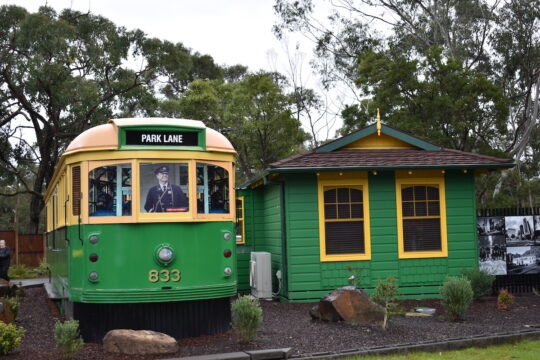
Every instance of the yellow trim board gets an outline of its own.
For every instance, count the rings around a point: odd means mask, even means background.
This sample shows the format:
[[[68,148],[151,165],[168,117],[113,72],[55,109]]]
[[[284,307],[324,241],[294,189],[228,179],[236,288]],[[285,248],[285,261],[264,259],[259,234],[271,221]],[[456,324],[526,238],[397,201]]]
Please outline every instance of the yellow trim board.
[[[324,173],[319,175],[318,184],[318,200],[319,222],[320,258],[320,262],[361,260],[371,260],[370,220],[369,203],[369,192],[367,176],[367,172],[357,172],[355,173]],[[326,242],[324,206],[324,187],[333,186],[341,187],[346,185],[353,187],[361,187],[363,196],[364,230],[364,246],[365,252],[362,254],[348,254],[330,255],[326,254]]]
[[[245,207],[244,209],[245,204],[244,200],[244,196],[238,196],[235,198],[241,202],[241,215],[239,218],[237,213],[237,222],[241,221],[242,223],[242,232],[241,237],[242,235],[242,239],[241,241],[237,241],[236,244],[245,244],[246,240],[245,235]],[[235,209],[237,209],[236,206],[236,202],[235,205]]]
[[[444,257],[448,256],[447,232],[445,190],[445,183],[444,176],[412,178],[406,173],[405,177],[397,171],[396,173],[396,203],[397,213],[399,258],[404,259],[425,258]],[[403,185],[437,185],[439,189],[440,209],[441,246],[441,251],[423,251],[407,252],[404,250],[403,227],[402,200],[401,190]],[[421,217],[425,219],[430,217]]]
[[[342,149],[413,149],[418,148],[410,144],[403,141],[382,133],[378,137],[377,133],[375,133],[355,141],[343,147]]]

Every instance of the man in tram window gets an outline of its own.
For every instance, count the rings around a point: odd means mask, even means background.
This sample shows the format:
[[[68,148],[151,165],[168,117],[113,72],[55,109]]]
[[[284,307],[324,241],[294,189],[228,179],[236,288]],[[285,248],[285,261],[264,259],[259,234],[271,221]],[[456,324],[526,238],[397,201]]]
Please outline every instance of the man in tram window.
[[[169,167],[166,165],[161,165],[154,170],[154,173],[158,181],[158,185],[151,187],[148,192],[144,208],[148,212],[180,212],[187,211],[188,205],[188,200],[181,188],[177,185],[169,183]]]

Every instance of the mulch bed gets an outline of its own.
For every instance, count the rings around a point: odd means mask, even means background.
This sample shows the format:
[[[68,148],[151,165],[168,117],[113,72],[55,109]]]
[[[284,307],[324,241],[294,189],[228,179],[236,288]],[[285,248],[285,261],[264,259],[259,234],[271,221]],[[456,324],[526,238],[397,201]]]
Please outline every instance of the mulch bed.
[[[224,334],[179,340],[180,349],[177,354],[154,356],[116,355],[105,353],[101,345],[85,344],[84,349],[74,357],[79,360],[94,359],[128,360],[158,359],[237,351],[289,347],[293,348],[294,354],[310,354],[320,352],[356,349],[456,338],[464,338],[476,335],[490,335],[527,329],[525,325],[540,325],[540,296],[516,296],[515,302],[509,311],[502,311],[497,309],[495,298],[484,298],[473,303],[461,322],[451,322],[445,316],[439,300],[433,299],[404,301],[403,305],[407,311],[417,306],[432,307],[437,310],[434,317],[410,317],[396,316],[391,319],[387,332],[374,327],[352,325],[345,323],[329,323],[311,320],[309,310],[314,304],[300,303],[261,302],[264,319],[256,341],[250,344],[240,344],[234,333],[230,331]],[[15,352],[2,358],[22,360],[60,359],[61,355],[55,348],[52,332],[55,321],[62,318],[48,300],[43,288],[26,289],[26,296],[21,306],[16,323],[27,331],[20,348]]]

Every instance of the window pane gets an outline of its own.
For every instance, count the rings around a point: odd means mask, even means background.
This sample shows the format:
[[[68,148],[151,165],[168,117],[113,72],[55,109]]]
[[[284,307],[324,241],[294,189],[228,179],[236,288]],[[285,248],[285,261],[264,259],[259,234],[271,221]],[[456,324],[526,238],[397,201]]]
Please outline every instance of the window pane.
[[[414,203],[412,202],[403,202],[402,205],[402,216],[406,216],[406,217],[410,216],[414,216]]]
[[[363,202],[363,195],[361,190],[351,188],[350,190],[351,198],[351,202]]]
[[[347,202],[347,204],[350,200],[349,193],[349,188],[338,188],[337,193],[338,191],[338,202],[343,203],[343,202]]]
[[[413,195],[413,187],[409,187],[411,186],[403,188],[402,189],[402,200],[405,201],[412,201],[414,200]]]
[[[349,219],[350,217],[350,205],[348,204],[338,204],[338,218],[343,219]]]
[[[336,205],[325,205],[325,219],[335,219],[337,218],[337,214]]]
[[[432,186],[428,186],[427,189],[428,199],[431,200],[439,200],[439,189],[436,187]]]
[[[361,204],[352,204],[351,207],[351,218],[359,219],[364,217],[363,214],[363,205]]]
[[[428,204],[428,215],[431,216],[439,216],[440,214],[440,209],[439,202],[431,201]]]
[[[360,254],[365,253],[363,221],[349,221],[345,222],[325,222],[326,246],[326,254],[332,255],[333,254]]]
[[[140,168],[140,196],[141,202],[140,207],[140,211],[149,213],[174,212],[185,212],[189,210],[188,189],[188,165],[179,163],[141,163]]]
[[[215,165],[201,163],[197,163],[196,167],[197,185],[197,212],[201,214],[218,213],[229,213],[229,175],[227,170],[222,167]]]
[[[132,197],[131,188],[131,164],[116,164],[99,167],[94,169],[89,172],[89,216],[127,216],[131,215],[131,201]]]
[[[403,222],[404,248],[405,251],[436,251],[441,250],[441,242],[440,219],[404,219]]]
[[[426,186],[414,186],[414,193],[415,201],[424,200],[426,200]]]
[[[427,207],[426,202],[415,202],[415,216],[427,216]]]
[[[331,189],[329,190],[325,190],[324,193],[324,202],[327,203],[336,203],[336,194],[337,190],[335,189]]]

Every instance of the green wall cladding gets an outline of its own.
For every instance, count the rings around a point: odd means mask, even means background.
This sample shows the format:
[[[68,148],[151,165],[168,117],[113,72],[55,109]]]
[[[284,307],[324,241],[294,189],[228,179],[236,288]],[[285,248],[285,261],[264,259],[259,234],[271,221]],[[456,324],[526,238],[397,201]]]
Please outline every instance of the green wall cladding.
[[[447,171],[445,175],[447,215],[448,258],[408,259],[398,259],[395,177],[392,171],[369,174],[369,185],[372,259],[367,261],[320,262],[317,187],[316,173],[289,174],[284,177],[285,195],[286,263],[281,262],[280,214],[280,187],[273,185],[245,191],[251,195],[253,218],[253,243],[248,243],[257,251],[268,251],[272,253],[273,273],[284,264],[287,287],[280,292],[283,301],[315,301],[337,287],[348,285],[348,278],[356,272],[361,278],[361,286],[371,293],[378,280],[391,276],[397,277],[402,296],[411,298],[438,297],[439,286],[448,275],[457,275],[465,268],[471,268],[477,265],[476,214],[474,176],[471,172]],[[278,280],[273,275],[273,283]]]

